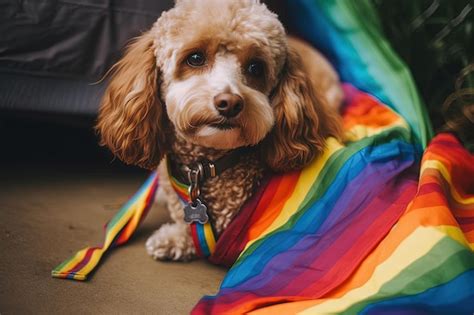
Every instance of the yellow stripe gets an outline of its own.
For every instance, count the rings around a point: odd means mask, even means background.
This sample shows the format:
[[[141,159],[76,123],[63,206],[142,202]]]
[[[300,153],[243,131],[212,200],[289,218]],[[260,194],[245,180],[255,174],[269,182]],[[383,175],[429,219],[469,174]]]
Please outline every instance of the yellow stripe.
[[[453,185],[452,182],[451,174],[443,163],[438,160],[425,160],[422,165],[420,173],[420,179],[426,169],[434,169],[439,171],[444,178],[448,183],[450,188],[450,192],[453,198],[459,203],[465,205],[469,205],[474,203],[474,197],[470,197],[464,198],[459,194]]]
[[[328,138],[327,143],[327,147],[321,157],[317,159],[304,169],[300,175],[294,191],[283,207],[279,215],[265,231],[256,239],[250,240],[241,254],[258,239],[263,238],[268,234],[286,223],[295,212],[295,211],[303,201],[312,185],[322,169],[328,160],[335,152],[343,147],[335,138]]]
[[[204,233],[207,245],[211,254],[214,252],[216,242],[214,236],[210,223],[206,223],[204,226]]]
[[[75,274],[73,277],[74,280],[79,280],[81,281],[86,280],[86,276],[81,274]]]
[[[106,248],[102,248],[94,251],[88,263],[81,269],[75,274],[78,274],[84,276],[84,278],[93,270],[99,261],[101,257],[107,249]]]
[[[84,258],[89,247],[84,249],[83,249],[76,253],[73,259],[68,263],[61,268],[58,272],[66,272],[72,268],[80,261]]]
[[[440,226],[434,227],[439,231],[447,235],[451,238],[459,243],[463,246],[470,249],[472,251],[474,251],[474,243],[469,243],[469,242],[466,238],[464,233],[463,232],[459,227],[455,226],[446,226],[442,225],[444,226]]]
[[[358,124],[353,126],[349,129],[345,131],[345,135],[347,140],[351,141],[355,141],[378,134],[384,131],[398,126],[407,129],[409,129],[408,125],[403,119],[399,118],[399,119],[388,125],[377,127],[370,127],[362,124]]]
[[[381,291],[382,288],[385,284],[393,279],[406,268],[411,264],[425,255],[439,242],[447,236],[443,231],[448,231],[453,234],[451,227],[419,227],[402,242],[387,260],[382,263],[377,267],[369,280],[363,285],[348,292],[340,298],[334,299],[328,299],[320,304],[309,308],[298,314],[331,314],[340,313],[359,302],[370,298]],[[434,268],[437,266],[427,266],[427,270]]]

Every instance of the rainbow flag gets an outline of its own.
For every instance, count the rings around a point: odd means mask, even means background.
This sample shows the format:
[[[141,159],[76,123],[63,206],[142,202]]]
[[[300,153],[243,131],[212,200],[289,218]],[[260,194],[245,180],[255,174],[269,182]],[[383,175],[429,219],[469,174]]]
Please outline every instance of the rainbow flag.
[[[217,295],[203,298],[194,309],[193,314],[240,314],[251,312],[258,314],[293,314],[418,313],[429,314],[434,313],[471,314],[474,308],[474,196],[471,190],[474,186],[474,156],[468,153],[452,134],[437,135],[424,153],[420,168],[421,147],[413,143],[407,124],[393,111],[368,94],[346,85],[346,103],[343,114],[346,133],[353,140],[344,146],[331,138],[323,156],[301,171],[274,176],[259,190],[257,199],[249,202],[219,238],[211,262],[232,266],[225,278]]]

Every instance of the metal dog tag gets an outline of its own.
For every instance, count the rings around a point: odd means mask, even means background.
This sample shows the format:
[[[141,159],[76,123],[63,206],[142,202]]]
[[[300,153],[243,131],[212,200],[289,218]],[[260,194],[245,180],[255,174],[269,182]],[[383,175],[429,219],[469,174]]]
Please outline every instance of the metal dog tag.
[[[190,224],[194,222],[199,222],[200,224],[204,224],[208,222],[209,218],[207,213],[207,209],[206,205],[202,203],[200,199],[197,199],[193,202],[191,202],[186,205],[184,209],[184,221],[189,224]]]

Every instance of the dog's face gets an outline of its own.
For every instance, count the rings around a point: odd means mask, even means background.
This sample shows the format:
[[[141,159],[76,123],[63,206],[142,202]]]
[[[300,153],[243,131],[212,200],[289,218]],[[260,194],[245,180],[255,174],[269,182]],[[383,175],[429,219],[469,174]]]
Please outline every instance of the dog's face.
[[[151,29],[130,45],[124,57],[114,66],[112,79],[103,100],[97,127],[102,137],[102,143],[107,145],[125,162],[148,167],[156,166],[169,147],[170,130],[187,140],[196,144],[217,149],[231,149],[243,146],[257,146],[268,165],[275,170],[288,170],[303,167],[323,148],[324,137],[332,132],[323,122],[331,120],[314,92],[296,53],[288,49],[285,31],[275,15],[257,0],[179,0],[173,9],[163,13]]]
[[[179,135],[196,144],[217,149],[228,149],[257,144],[266,136],[273,126],[275,120],[269,96],[277,82],[277,77],[283,67],[287,53],[286,39],[284,30],[276,15],[267,10],[265,6],[254,1],[183,1],[158,20],[153,29],[155,52],[158,66],[161,71],[161,96],[166,106],[167,115]]]

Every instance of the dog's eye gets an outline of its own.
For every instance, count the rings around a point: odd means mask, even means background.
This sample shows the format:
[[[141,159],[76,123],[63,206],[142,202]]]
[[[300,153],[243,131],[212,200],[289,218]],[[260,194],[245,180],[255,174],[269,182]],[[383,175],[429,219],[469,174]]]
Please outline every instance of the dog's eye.
[[[263,75],[264,71],[264,65],[262,61],[256,60],[254,60],[250,62],[247,67],[247,72],[251,75],[255,77],[259,77]]]
[[[199,67],[204,65],[206,60],[204,54],[201,52],[193,52],[187,57],[186,61],[189,66],[194,67]]]

